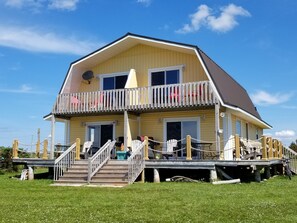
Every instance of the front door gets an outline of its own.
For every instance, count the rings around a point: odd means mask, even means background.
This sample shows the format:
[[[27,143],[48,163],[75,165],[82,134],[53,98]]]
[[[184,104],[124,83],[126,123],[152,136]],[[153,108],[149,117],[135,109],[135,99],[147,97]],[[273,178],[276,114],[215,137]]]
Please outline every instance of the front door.
[[[108,140],[113,140],[113,124],[105,124],[99,125],[101,124],[98,124],[94,125],[89,125],[88,128],[88,139],[89,141],[93,141],[93,147],[101,148]]]

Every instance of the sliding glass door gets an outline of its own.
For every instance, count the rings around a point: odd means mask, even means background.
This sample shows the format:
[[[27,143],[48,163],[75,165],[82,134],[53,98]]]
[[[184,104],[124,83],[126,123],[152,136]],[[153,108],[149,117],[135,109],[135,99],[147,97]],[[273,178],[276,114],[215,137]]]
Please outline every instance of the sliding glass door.
[[[189,135],[193,138],[195,139],[199,139],[199,119],[197,118],[192,118],[194,119],[188,118],[187,118],[179,120],[177,119],[165,119],[165,127],[164,131],[165,135],[165,141],[172,139],[175,139],[179,141],[178,146],[179,149],[184,148],[186,143],[186,136]],[[185,155],[185,151],[179,151],[178,154],[179,157],[184,157]]]

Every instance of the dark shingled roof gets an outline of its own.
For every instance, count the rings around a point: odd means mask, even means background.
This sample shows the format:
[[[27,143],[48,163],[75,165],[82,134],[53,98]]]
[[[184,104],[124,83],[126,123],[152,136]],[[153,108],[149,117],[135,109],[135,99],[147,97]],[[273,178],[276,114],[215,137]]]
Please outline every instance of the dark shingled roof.
[[[259,119],[262,120],[259,114],[249,96],[245,89],[228,74],[202,51],[203,50],[197,49],[204,63],[221,98],[225,104],[234,107],[238,107],[254,116]]]

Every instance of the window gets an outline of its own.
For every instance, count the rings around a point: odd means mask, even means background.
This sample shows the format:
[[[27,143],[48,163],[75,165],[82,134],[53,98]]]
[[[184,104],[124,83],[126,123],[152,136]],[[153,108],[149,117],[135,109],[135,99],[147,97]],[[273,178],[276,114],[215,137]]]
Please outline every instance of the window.
[[[246,139],[249,139],[249,126],[247,122],[246,125]]]
[[[181,139],[185,139],[187,135],[191,135],[192,138],[199,139],[199,119],[195,118],[185,118],[180,120],[176,119],[166,119],[164,125],[164,131],[165,141],[172,139],[181,140]],[[183,146],[186,142],[187,141],[183,140],[179,143],[179,147]],[[177,154],[182,157],[184,156],[184,155],[181,151]]]
[[[101,89],[104,90],[122,89],[124,89],[127,81],[128,75],[127,73],[119,73],[117,74],[103,75],[99,76],[101,77]]]
[[[236,120],[236,134],[240,136],[238,137],[241,137],[241,121],[240,120]]]
[[[257,127],[256,129],[256,138],[258,141],[259,137],[259,131]]]
[[[162,68],[154,69],[150,69],[149,72],[150,84],[151,86],[164,85],[174,84],[181,83],[182,67],[183,66],[178,66],[174,67]]]

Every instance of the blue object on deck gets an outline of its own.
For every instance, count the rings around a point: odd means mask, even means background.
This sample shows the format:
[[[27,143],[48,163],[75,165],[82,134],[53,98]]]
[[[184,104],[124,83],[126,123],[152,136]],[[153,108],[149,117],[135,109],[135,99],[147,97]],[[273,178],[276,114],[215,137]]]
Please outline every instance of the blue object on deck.
[[[116,154],[117,154],[117,158],[118,160],[122,160],[126,159],[126,152],[124,151],[117,151]]]

